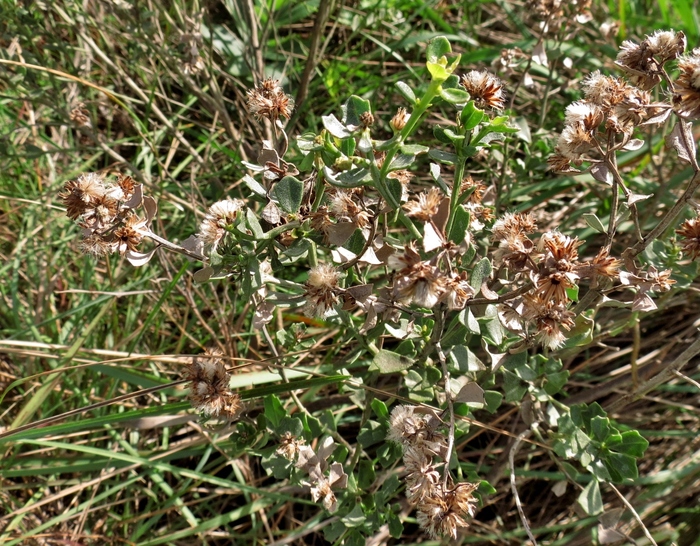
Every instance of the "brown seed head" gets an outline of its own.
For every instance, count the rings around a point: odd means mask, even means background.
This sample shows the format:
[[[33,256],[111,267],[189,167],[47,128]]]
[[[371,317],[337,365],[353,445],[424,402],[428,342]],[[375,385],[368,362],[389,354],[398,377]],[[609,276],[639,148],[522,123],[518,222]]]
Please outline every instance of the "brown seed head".
[[[494,75],[486,71],[472,71],[462,76],[460,82],[477,106],[481,108],[491,108],[497,110],[502,110],[505,103],[505,94],[500,80]]]
[[[279,85],[279,81],[271,78],[262,81],[258,86],[253,89],[249,90],[247,94],[248,98],[247,106],[249,111],[257,118],[267,118],[274,122],[281,117],[289,119],[294,107],[294,101],[291,96],[285,94],[283,89]]]
[[[676,232],[683,239],[679,242],[684,253],[688,255],[694,261],[700,254],[700,216],[683,222]]]

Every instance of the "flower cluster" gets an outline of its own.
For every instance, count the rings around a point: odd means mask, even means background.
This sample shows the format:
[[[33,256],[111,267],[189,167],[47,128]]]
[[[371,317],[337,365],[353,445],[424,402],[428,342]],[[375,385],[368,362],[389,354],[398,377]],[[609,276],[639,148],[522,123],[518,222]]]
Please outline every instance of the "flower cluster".
[[[500,314],[503,324],[513,331],[527,333],[527,327],[533,325],[543,344],[552,349],[556,349],[564,342],[565,334],[574,324],[574,314],[568,308],[571,301],[570,292],[577,287],[581,278],[595,279],[599,276],[617,278],[620,261],[610,257],[603,251],[591,261],[580,262],[577,249],[583,242],[555,231],[544,232],[537,244],[527,236],[536,230],[535,219],[529,214],[507,214],[492,226],[492,237],[500,243],[495,262],[500,262],[508,269],[515,280],[530,281],[532,289],[513,301],[500,304]]]
[[[95,173],[84,173],[74,180],[67,181],[59,195],[66,207],[66,215],[77,223],[83,230],[82,251],[97,256],[118,253],[125,256],[135,265],[140,265],[144,257],[151,255],[139,253],[138,248],[144,237],[152,237],[149,225],[156,211],[155,202],[151,198],[143,196],[141,184],[137,185],[131,177],[119,174],[114,184],[108,182],[103,174]],[[143,204],[146,211],[145,219],[140,217],[134,211]]]
[[[348,483],[348,476],[345,472],[341,463],[335,462],[329,465],[327,460],[336,448],[333,438],[325,437],[319,444],[316,451],[311,447],[296,439],[287,439],[283,438],[283,442],[278,451],[291,452],[291,457],[285,457],[291,460],[296,456],[296,467],[308,473],[309,480],[303,482],[309,489],[314,502],[321,501],[325,509],[332,513],[337,510],[337,500],[334,491],[345,489]],[[294,447],[289,449],[291,443]]]
[[[242,410],[241,396],[231,390],[229,386],[231,377],[220,357],[214,354],[208,354],[201,357],[196,357],[188,364],[183,373],[183,378],[190,382],[188,398],[195,409],[206,416],[215,417],[223,417],[227,419],[235,419]]]
[[[215,203],[210,207],[200,225],[196,238],[206,251],[215,251],[224,237],[230,230],[234,222],[237,218],[244,205],[243,201],[236,199],[226,199]]]
[[[294,101],[291,96],[287,95],[279,84],[278,80],[270,78],[264,80],[256,87],[248,91],[248,101],[247,106],[249,111],[259,119],[266,118],[275,122],[281,117],[288,118],[290,117],[294,107]]]
[[[623,42],[615,64],[625,73],[630,82],[595,71],[583,83],[584,99],[570,105],[566,111],[565,126],[559,137],[554,153],[549,160],[550,167],[557,172],[581,172],[576,168],[586,161],[594,165],[600,162],[600,156],[634,145],[630,141],[635,128],[642,126],[663,123],[674,109],[681,116],[690,119],[697,119],[700,115],[700,57],[695,50],[692,55],[681,56],[686,46],[686,38],[682,32],[662,31],[648,36],[639,44],[629,41]],[[653,102],[649,90],[660,83],[665,78],[673,90],[673,106],[663,102]],[[664,64],[677,58],[680,75],[674,83],[670,81],[664,70]]]
[[[440,260],[440,254],[427,261],[422,259],[415,246],[412,242],[405,247],[403,254],[393,255],[389,258],[389,265],[398,270],[394,277],[392,293],[393,299],[401,304],[408,305],[412,303],[420,307],[432,309],[440,302],[445,302],[449,309],[463,309],[466,305],[468,300],[475,294],[475,290],[469,285],[466,272],[445,272],[437,265]]]
[[[438,429],[442,423],[436,415],[428,413],[419,413],[419,408],[413,406],[399,405],[391,412],[388,439],[402,446],[405,467],[406,495],[409,502],[417,508],[417,520],[420,526],[434,538],[449,537],[456,539],[458,529],[468,527],[468,520],[474,516],[477,501],[472,493],[478,488],[478,484],[464,483],[446,485],[449,480],[442,480],[434,461],[434,457],[447,457],[447,439]]]

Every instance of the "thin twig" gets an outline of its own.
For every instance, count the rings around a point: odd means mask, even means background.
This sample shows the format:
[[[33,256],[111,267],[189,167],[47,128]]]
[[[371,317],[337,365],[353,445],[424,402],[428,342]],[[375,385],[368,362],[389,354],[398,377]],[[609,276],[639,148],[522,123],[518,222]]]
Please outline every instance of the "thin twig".
[[[670,364],[659,373],[647,381],[643,383],[636,389],[632,392],[624,395],[607,407],[606,411],[610,413],[618,411],[669,380],[679,370],[700,352],[700,336]]]
[[[673,371],[674,375],[679,378],[691,384],[697,388],[699,392],[700,390],[700,383],[676,370]]]
[[[445,394],[448,407],[449,421],[449,425],[448,444],[445,457],[445,462],[443,478],[443,490],[447,490],[450,473],[449,469],[449,465],[454,446],[455,426],[454,405],[450,385],[450,377],[445,356],[439,343],[436,343],[436,350],[441,364],[445,383]]]
[[[509,453],[510,479],[512,493],[513,493],[517,509],[524,527],[528,536],[532,542],[534,546],[537,546],[537,542],[531,530],[518,495],[516,484],[515,469],[515,464],[514,459],[522,441],[531,435],[531,430],[527,429],[518,436],[512,446]]]
[[[332,0],[321,0],[318,9],[316,16],[309,46],[309,50],[304,71],[298,84],[297,92],[295,101],[298,113],[306,98],[309,84],[312,78],[312,75],[318,64],[317,59],[321,41],[331,10]],[[288,128],[291,131],[299,118],[296,112],[294,118],[290,123]]]
[[[640,525],[645,535],[652,545],[657,546],[657,544],[654,540],[652,536],[643,522],[641,518],[634,508],[624,496],[620,492],[613,484],[608,482],[607,485],[611,487],[623,503],[630,511]]]

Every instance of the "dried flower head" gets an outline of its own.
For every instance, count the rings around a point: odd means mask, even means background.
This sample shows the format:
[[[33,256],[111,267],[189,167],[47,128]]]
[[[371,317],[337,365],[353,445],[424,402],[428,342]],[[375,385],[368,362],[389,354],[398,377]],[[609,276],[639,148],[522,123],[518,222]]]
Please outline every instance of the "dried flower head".
[[[700,216],[683,222],[676,232],[682,238],[680,242],[681,247],[684,253],[690,256],[693,261],[700,255]]]
[[[82,216],[90,209],[94,209],[97,202],[101,200],[106,193],[106,189],[104,181],[104,175],[97,173],[85,173],[80,175],[77,179],[66,182],[63,189],[59,194],[63,202],[67,209],[66,215],[73,220],[77,220]]]
[[[393,285],[393,293],[396,300],[406,305],[413,303],[421,307],[432,308],[437,304],[444,291],[444,276],[436,266],[428,262],[421,261],[420,256],[412,245],[405,247],[404,255],[399,256],[391,255],[389,265],[395,268],[403,266],[396,274]]]
[[[648,35],[645,40],[653,54],[661,65],[671,60],[676,59],[684,53],[687,44],[687,40],[685,35],[682,31],[676,32],[672,30],[668,31],[657,30],[652,35]]]
[[[494,241],[501,241],[506,240],[513,235],[521,236],[533,233],[537,230],[536,220],[531,213],[506,213],[498,220],[494,224],[491,229]]]
[[[363,127],[367,128],[371,127],[374,123],[374,117],[371,112],[367,111],[363,112],[360,116],[360,121]]]
[[[404,107],[400,107],[390,121],[390,126],[395,132],[399,132],[403,129],[410,118],[410,114]]]
[[[566,308],[566,304],[561,302],[555,303],[548,301],[543,301],[540,297],[527,294],[523,297],[523,304],[524,304],[522,316],[534,325],[540,338],[542,344],[553,350],[558,348],[565,342],[565,337],[562,330],[568,331],[573,327],[575,314]]]
[[[276,451],[277,454],[291,461],[295,460],[301,448],[305,443],[305,439],[294,436],[291,432],[287,431],[280,437],[280,444]]]
[[[69,114],[70,120],[74,122],[77,127],[93,127],[90,119],[90,113],[85,107],[84,103],[81,102],[74,107]]]
[[[487,186],[480,182],[473,179],[471,175],[467,175],[461,182],[460,191],[460,195],[462,195],[466,192],[470,192],[468,199],[468,203],[479,204],[482,202],[485,193],[487,189]]]
[[[287,95],[279,84],[278,80],[270,78],[264,80],[256,87],[247,92],[248,100],[247,105],[249,112],[258,118],[266,118],[274,122],[281,117],[289,119],[291,115],[294,105],[294,101],[291,96]]]
[[[685,51],[686,39],[683,32],[676,33],[672,31],[658,31],[648,36],[639,44],[629,41],[623,42],[615,63],[626,72],[634,84],[645,90],[650,89],[661,80],[661,71],[664,63],[677,58]]]
[[[330,482],[323,476],[318,479],[315,485],[311,487],[310,492],[313,500],[316,502],[321,499],[324,508],[330,512],[335,512],[337,505],[337,501],[335,495],[332,490]]]
[[[577,272],[580,277],[589,277],[594,280],[597,276],[603,276],[609,278],[617,278],[618,276],[620,267],[622,263],[619,259],[609,256],[609,251],[603,247],[593,259],[580,264],[577,268]]]
[[[628,76],[633,83],[643,89],[650,89],[661,81],[660,70],[660,66],[653,56],[653,49],[649,47],[649,43],[646,39],[639,44],[626,39],[621,45],[620,50],[617,56],[616,63]]]
[[[582,155],[595,148],[594,131],[587,129],[583,123],[578,122],[570,125],[566,125],[559,137],[556,147],[556,153],[561,156],[574,161],[582,159]]]
[[[427,222],[434,218],[443,199],[443,195],[439,188],[433,187],[426,192],[419,193],[417,200],[409,201],[403,205],[407,215],[422,221]]]
[[[434,489],[433,494],[424,498],[418,505],[417,521],[421,528],[427,531],[432,538],[450,537],[456,541],[458,529],[468,527],[467,518],[472,517],[475,511],[476,499],[471,495],[477,488],[477,484],[463,483],[451,490],[443,492],[441,488]]]
[[[486,71],[472,71],[462,76],[460,83],[470,95],[471,99],[474,100],[476,105],[481,108],[490,108],[498,110],[502,110],[505,103],[505,94],[500,80],[494,75]]]
[[[190,387],[189,399],[192,405],[197,411],[209,416],[217,417],[222,416],[229,419],[233,419],[237,417],[242,408],[240,396],[230,390],[229,385],[231,377],[221,360],[215,355],[211,354],[200,357],[196,357],[188,364],[183,373],[184,378],[191,382]]]
[[[303,311],[307,316],[318,317],[323,317],[327,316],[333,312],[334,308],[339,302],[339,295],[341,291],[338,285],[340,277],[340,273],[332,264],[320,264],[310,270],[308,279],[306,283],[305,297],[306,301]]]
[[[136,252],[140,243],[145,235],[149,232],[146,221],[139,218],[135,215],[130,215],[123,225],[116,229],[113,233],[111,239],[116,246],[116,251],[124,255],[127,251]]]
[[[243,201],[235,199],[226,199],[213,204],[209,209],[204,219],[200,225],[199,231],[197,237],[208,249],[215,250],[227,232],[230,226],[233,224],[244,205]]]
[[[624,100],[630,86],[623,81],[614,77],[602,75],[599,70],[596,70],[585,79],[582,84],[586,100],[607,109]]]
[[[675,110],[679,116],[689,120],[700,119],[700,48],[693,50],[692,54],[681,57],[678,62],[678,68],[680,73],[677,79],[674,83],[674,92],[673,101]]]
[[[329,209],[335,219],[341,222],[349,222],[361,229],[369,226],[370,217],[369,213],[356,200],[358,197],[358,193],[352,190],[335,189],[331,194],[329,205]]]
[[[569,105],[566,109],[565,125],[572,125],[581,123],[586,131],[593,132],[600,126],[604,119],[604,115],[600,106],[594,103],[585,101],[578,101]]]
[[[414,447],[411,444],[404,446],[404,452],[403,459],[406,469],[406,492],[407,500],[412,504],[417,504],[428,496],[432,495],[435,489],[439,487],[440,475],[433,463],[432,456],[423,449]]]
[[[476,291],[468,282],[468,277],[466,271],[461,272],[450,277],[447,277],[444,282],[444,293],[442,297],[446,302],[449,309],[453,310],[462,309],[466,306],[468,300],[474,296]]]
[[[432,416],[428,416],[417,413],[415,406],[398,405],[394,408],[390,416],[390,426],[386,439],[402,445],[405,449],[409,446],[421,452],[427,456],[441,455],[446,452],[447,444],[445,436],[437,430],[440,420]]]

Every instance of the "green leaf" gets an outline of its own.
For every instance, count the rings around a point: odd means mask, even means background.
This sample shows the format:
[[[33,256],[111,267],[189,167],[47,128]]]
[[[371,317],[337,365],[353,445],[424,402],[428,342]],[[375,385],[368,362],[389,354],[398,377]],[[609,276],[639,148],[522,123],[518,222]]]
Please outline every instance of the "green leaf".
[[[635,457],[642,457],[649,445],[649,442],[639,434],[639,432],[635,430],[626,431],[609,439],[605,444],[609,449]]]
[[[449,76],[449,72],[448,72],[443,64],[429,61],[426,64],[428,70],[431,76],[431,79],[438,82],[443,81]]]
[[[303,199],[303,182],[292,176],[286,176],[275,185],[272,192],[273,196],[281,208],[286,212],[291,214],[298,213]]]
[[[428,43],[426,50],[426,57],[429,62],[437,62],[442,57],[447,55],[452,52],[451,44],[447,38],[443,36],[437,36]]]
[[[362,133],[359,141],[357,147],[359,151],[366,154],[373,150],[373,145],[369,129],[365,129]]]
[[[473,288],[478,292],[483,284],[489,277],[492,271],[491,263],[489,259],[485,257],[477,263],[472,272],[470,278],[470,283]]]
[[[600,514],[603,510],[602,498],[598,481],[592,480],[584,489],[578,498],[578,502],[587,514],[593,516]]]
[[[504,383],[503,387],[505,392],[505,398],[506,402],[516,402],[521,400],[527,391],[527,385],[520,380],[516,374],[508,370],[502,368],[502,372],[504,377]]]
[[[563,371],[550,373],[546,375],[546,382],[544,386],[545,392],[550,395],[553,395],[559,392],[568,381],[569,373],[567,370]]]
[[[461,204],[455,209],[454,220],[450,228],[448,235],[448,239],[458,245],[464,241],[470,224],[470,214]],[[480,285],[474,287],[477,291],[480,286]]]
[[[450,129],[444,129],[444,136],[457,148],[461,146],[461,142],[465,140],[465,136],[456,133]]]
[[[451,165],[455,164],[458,160],[458,156],[456,154],[436,149],[430,149],[429,156],[433,159],[443,164]]]
[[[497,391],[485,390],[484,392],[485,408],[489,413],[494,414],[498,409],[501,405],[503,400],[503,394]]]
[[[393,472],[384,482],[375,496],[375,502],[377,506],[383,506],[387,504],[401,485],[401,483],[398,477],[397,473]]]
[[[608,233],[602,222],[595,214],[591,213],[587,213],[582,215],[586,222],[591,228],[600,233]]]
[[[638,476],[638,472],[636,464],[636,460],[633,456],[621,453],[610,452],[603,460],[606,467],[613,481],[617,483],[624,481],[626,479],[636,479]]]
[[[575,326],[566,334],[569,336],[566,340],[564,346],[568,348],[570,347],[585,346],[589,345],[593,339],[594,320],[586,316],[582,313],[576,317]]]
[[[607,439],[611,432],[611,427],[609,418],[597,416],[591,420],[591,428],[592,437],[599,442],[602,443]]]
[[[345,517],[341,518],[341,522],[342,521],[346,527],[358,527],[364,523],[366,518],[361,506],[358,502],[355,506],[350,513],[348,513]]]
[[[352,133],[332,114],[326,116],[322,116],[322,121],[325,128],[331,135],[337,138],[348,138],[352,136]]]
[[[415,156],[421,154],[426,153],[431,149],[427,146],[420,145],[414,144],[409,145],[403,145],[399,148],[402,153],[411,155]]]
[[[343,155],[349,158],[354,155],[356,146],[356,142],[354,138],[348,138],[342,139],[339,143],[339,149]]]
[[[384,441],[386,437],[387,429],[385,425],[373,420],[368,420],[362,428],[357,436],[357,440],[360,445],[365,448]]]
[[[458,314],[458,318],[460,322],[466,326],[469,332],[477,335],[481,333],[480,326],[478,321],[472,312],[470,308],[467,308]]]
[[[408,154],[400,153],[393,159],[390,166],[390,170],[394,170],[403,169],[408,167],[414,163],[415,159],[415,154]]]
[[[386,513],[387,523],[389,528],[390,536],[393,538],[398,539],[402,537],[404,527],[400,519],[390,508]]]
[[[342,109],[343,113],[343,117],[342,121],[345,126],[358,126],[362,124],[360,117],[365,113],[371,113],[371,105],[369,101],[360,97],[355,95],[351,95],[343,106]]]
[[[256,214],[251,208],[246,208],[246,214],[245,216],[247,225],[249,226],[256,240],[261,240],[265,238],[265,234],[260,224]]]
[[[371,406],[376,415],[381,418],[385,419],[389,419],[389,412],[387,407],[385,403],[377,398],[373,398],[372,403],[371,401]]]
[[[301,420],[297,417],[293,417],[285,416],[280,422],[280,424],[275,428],[275,432],[281,435],[287,432],[291,433],[294,437],[301,437],[304,431],[304,427]]]
[[[252,177],[248,174],[243,176],[243,180],[247,187],[257,195],[262,197],[266,197],[267,193],[264,187]]]
[[[476,127],[481,122],[484,117],[484,112],[475,106],[474,101],[469,101],[460,113],[460,122],[464,131],[470,131]]]
[[[444,89],[444,88],[440,90],[440,96],[446,101],[451,104],[455,104],[455,105],[467,103],[469,100],[469,95],[466,91],[459,89]]]
[[[283,418],[287,416],[287,412],[283,407],[279,398],[275,394],[265,397],[264,402],[264,413],[267,420],[272,426],[273,430],[276,430],[279,426]]]
[[[280,480],[286,479],[290,477],[293,467],[293,462],[275,453],[274,448],[272,448],[270,454],[263,456],[261,462],[263,467],[268,473],[273,475],[275,479]]]
[[[438,125],[433,126],[433,133],[437,140],[445,144],[452,144],[453,140],[451,136],[455,133],[451,131],[448,134],[448,129],[445,128]]]
[[[339,520],[332,523],[324,528],[323,533],[324,537],[327,541],[331,543],[335,543],[346,532],[346,528],[344,524]]]
[[[356,168],[340,173],[335,179],[341,182],[343,187],[356,187],[361,186],[371,181],[371,171],[366,168]]]
[[[398,179],[390,178],[386,178],[386,186],[388,191],[392,196],[394,200],[394,203],[399,204],[401,203],[401,199],[403,192],[403,187],[401,183]]]
[[[481,326],[485,326],[485,328],[481,327],[481,334],[490,345],[500,346],[503,340],[504,330],[498,315],[497,308],[493,305],[488,305],[486,311],[485,316],[479,319],[478,320]]]
[[[412,89],[407,84],[402,81],[397,81],[395,85],[398,91],[412,106],[416,104],[417,100],[415,95]]]
[[[369,489],[374,483],[376,476],[374,465],[370,460],[362,459],[359,463],[357,475],[358,475],[358,486],[362,489]]]
[[[369,368],[370,370],[379,371],[379,373],[384,374],[393,373],[408,369],[413,365],[413,360],[407,357],[388,350],[382,349],[375,356]]]
[[[343,245],[343,247],[357,255],[361,252],[365,245],[366,241],[362,231],[358,227],[352,234],[349,238]]]

